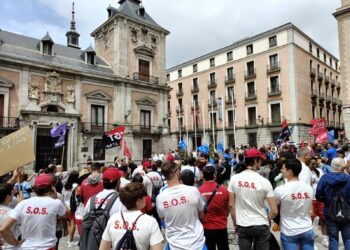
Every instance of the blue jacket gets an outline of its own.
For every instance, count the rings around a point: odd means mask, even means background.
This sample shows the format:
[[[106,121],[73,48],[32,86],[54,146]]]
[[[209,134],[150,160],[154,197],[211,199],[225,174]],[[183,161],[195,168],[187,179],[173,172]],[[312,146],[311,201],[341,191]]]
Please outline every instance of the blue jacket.
[[[341,191],[342,195],[346,201],[349,208],[350,206],[350,176],[342,173],[338,173],[332,172],[333,173],[329,173],[322,176],[317,186],[316,193],[316,199],[322,202],[324,202],[325,206],[324,207],[324,215],[327,216],[329,208],[332,198],[334,194],[334,187],[342,187]]]

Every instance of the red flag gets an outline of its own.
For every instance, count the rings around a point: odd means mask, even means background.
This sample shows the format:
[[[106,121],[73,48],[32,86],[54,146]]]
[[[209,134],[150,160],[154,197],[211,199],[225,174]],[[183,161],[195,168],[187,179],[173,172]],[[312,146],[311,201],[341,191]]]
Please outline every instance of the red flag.
[[[310,124],[313,126],[312,129],[309,130],[309,133],[312,135],[317,135],[322,134],[329,131],[325,128],[326,122],[325,118],[320,118],[322,119],[314,119],[310,121]]]
[[[322,143],[320,144],[327,142],[329,138],[328,136],[328,132],[326,131],[324,132],[322,132],[317,135],[316,140],[317,143]]]
[[[282,123],[282,129],[284,129],[288,127],[288,124],[286,119],[284,119]]]
[[[123,140],[124,148],[124,156],[126,156],[129,158],[127,159],[132,159],[132,154],[130,150],[127,145],[126,140]]]
[[[124,126],[120,126],[108,132],[102,136],[103,141],[105,145],[106,150],[107,149],[121,145],[121,140],[123,139],[125,128]]]

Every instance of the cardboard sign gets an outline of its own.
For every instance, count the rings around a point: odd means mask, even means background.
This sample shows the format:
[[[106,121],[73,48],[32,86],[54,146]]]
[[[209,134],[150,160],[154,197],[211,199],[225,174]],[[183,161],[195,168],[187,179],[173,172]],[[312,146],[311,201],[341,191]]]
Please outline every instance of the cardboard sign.
[[[32,137],[30,128],[28,126],[14,132],[7,136],[0,139],[0,175],[3,175],[9,172],[14,170],[19,167],[22,167],[26,165],[35,161],[35,157]]]

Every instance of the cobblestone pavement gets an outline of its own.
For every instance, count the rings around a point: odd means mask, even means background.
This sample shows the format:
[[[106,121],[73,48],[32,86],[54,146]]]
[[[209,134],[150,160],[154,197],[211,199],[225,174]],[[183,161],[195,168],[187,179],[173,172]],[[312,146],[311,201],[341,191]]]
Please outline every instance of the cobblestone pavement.
[[[237,239],[235,234],[229,234],[230,250],[236,250],[240,249],[238,247]],[[60,250],[79,250],[79,247],[72,247],[68,248],[67,245],[67,238],[62,238],[60,242],[59,249]],[[322,247],[321,240],[322,242],[322,237],[316,237],[315,240],[315,250],[326,250],[327,248],[323,246]],[[274,234],[278,242],[280,242],[280,234],[275,232],[272,234]],[[229,218],[229,232],[232,232],[232,222]],[[344,250],[344,246],[343,245],[342,240],[340,240],[340,250]],[[320,231],[319,230],[318,234],[321,235]],[[338,237],[341,239],[341,236]]]

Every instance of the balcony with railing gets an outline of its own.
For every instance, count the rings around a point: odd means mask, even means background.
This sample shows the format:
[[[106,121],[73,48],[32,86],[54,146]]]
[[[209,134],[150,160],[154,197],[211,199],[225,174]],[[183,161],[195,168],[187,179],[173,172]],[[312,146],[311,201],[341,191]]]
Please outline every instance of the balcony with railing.
[[[312,89],[311,96],[312,99],[316,99],[318,96],[318,91],[316,89]]]
[[[318,72],[318,80],[321,81],[323,80],[323,73],[322,72]]]
[[[245,123],[245,127],[248,128],[256,128],[258,127],[257,120],[251,119],[253,120],[246,120]]]
[[[217,79],[212,79],[208,81],[208,89],[216,88],[217,86]]]
[[[333,121],[327,121],[327,127],[330,128],[334,128],[335,126],[335,122]]]
[[[282,123],[282,122],[281,118],[275,117],[277,118],[271,118],[273,119],[267,118],[266,124],[269,126],[277,126],[281,127]]]
[[[319,101],[324,101],[325,97],[325,94],[321,92],[319,94]]]
[[[251,68],[253,69],[249,69],[248,71],[245,71],[245,79],[248,79],[256,77],[256,70],[255,68]]]
[[[159,78],[154,76],[142,74],[137,72],[133,73],[133,79],[136,80],[144,82],[147,82],[153,84],[159,84]]]
[[[229,75],[228,74],[225,78],[225,84],[227,85],[235,83],[235,75],[233,74]]]
[[[108,132],[114,129],[119,126],[124,126],[125,128],[124,134],[128,134],[129,133],[138,134],[142,133],[143,134],[150,134],[148,135],[157,134],[162,134],[167,133],[168,129],[167,127],[156,126],[146,125],[132,125],[128,124],[126,125],[122,124],[104,123],[82,122],[80,125],[80,131],[85,134],[96,135],[100,135]]]
[[[327,86],[330,82],[330,77],[329,76],[325,76],[325,83]]]
[[[176,108],[176,113],[179,114],[183,114],[184,112],[184,110],[182,106],[179,107],[178,105]]]
[[[268,64],[267,67],[267,74],[276,73],[274,72],[279,72],[280,70],[280,62],[275,62],[277,63]]]
[[[331,79],[331,87],[333,87],[334,88],[336,84],[335,79]]]
[[[199,88],[198,85],[193,85],[191,88],[191,93],[198,93],[199,92]]]
[[[333,100],[332,105],[337,105],[338,101],[338,99],[334,97],[333,96]]]
[[[268,88],[268,95],[269,97],[274,96],[281,95],[281,90],[280,85],[276,85],[276,86]]]
[[[210,100],[209,98],[208,103],[208,108],[214,107],[213,108],[217,107],[217,103],[216,100]]]
[[[250,92],[246,93],[245,98],[246,101],[254,100],[257,99],[257,91],[253,92],[255,93],[248,93]]]
[[[236,102],[236,97],[235,96],[231,97],[233,96],[226,96],[225,103],[228,104],[233,104],[231,103],[235,104]]]
[[[310,75],[313,79],[316,75],[316,69],[312,67],[310,69]]]
[[[340,108],[343,104],[343,101],[339,99],[338,99],[337,103]]]
[[[339,90],[341,87],[341,83],[340,82],[336,82],[336,88]]]
[[[18,130],[21,126],[21,122],[19,117],[0,117],[0,130],[9,130],[13,131]]]
[[[200,110],[200,106],[199,103],[196,103],[191,105],[191,109],[193,112],[194,108],[196,111]]]
[[[330,95],[326,95],[326,101],[327,103],[331,103],[331,96]]]
[[[183,94],[183,89],[179,89],[178,91],[177,89],[176,96],[179,97],[183,96],[184,92]]]

